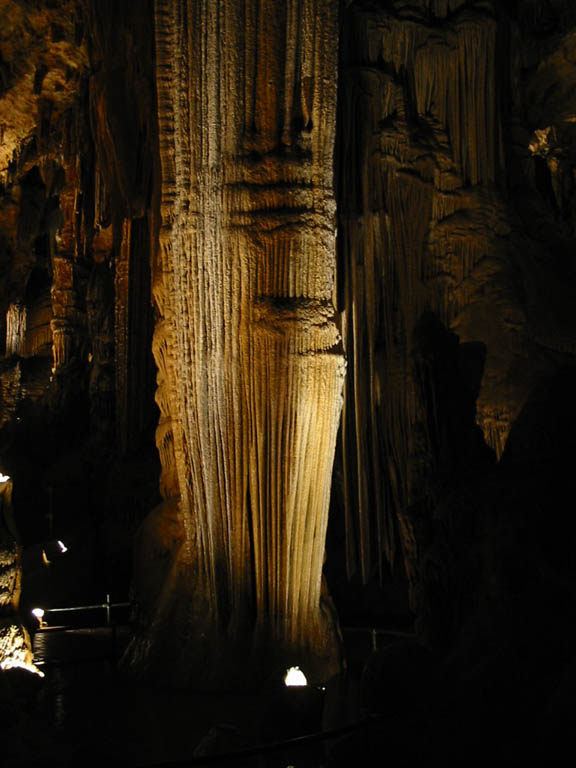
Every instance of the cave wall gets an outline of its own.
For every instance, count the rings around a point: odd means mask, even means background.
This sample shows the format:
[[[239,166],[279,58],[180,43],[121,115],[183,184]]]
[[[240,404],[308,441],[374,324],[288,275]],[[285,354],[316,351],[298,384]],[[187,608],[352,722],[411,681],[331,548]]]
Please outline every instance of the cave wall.
[[[28,597],[46,605],[83,602],[91,596],[100,599],[108,590],[120,600],[127,597],[131,568],[131,548],[134,531],[157,497],[158,460],[152,442],[157,413],[153,399],[155,369],[151,353],[152,317],[150,294],[150,259],[154,125],[144,120],[153,99],[151,30],[110,10],[102,16],[84,3],[7,3],[2,3],[3,35],[1,48],[3,83],[0,99],[3,129],[0,215],[2,219],[0,296],[2,323],[1,399],[0,407],[2,471],[12,477],[17,523],[24,544],[24,608],[28,609]],[[40,554],[55,537],[67,540],[70,557],[44,569]],[[115,38],[99,25],[114,23]],[[138,162],[132,152],[140,152],[148,161]]]
[[[492,548],[505,528],[514,529],[524,514],[503,470],[508,436],[534,395],[573,364],[573,280],[567,254],[573,247],[570,99],[560,82],[571,77],[568,51],[574,19],[567,4],[458,2],[454,3],[355,2],[343,10],[340,75],[339,172],[339,297],[344,343],[349,366],[342,430],[342,518],[349,578],[365,584],[404,569],[419,633],[433,644],[453,643],[488,576],[478,542],[488,537]],[[562,483],[562,472],[551,471],[547,484]],[[495,497],[500,493],[512,499],[506,510]],[[554,141],[562,133],[562,149]]]
[[[271,646],[337,663],[337,634],[322,575],[332,457],[339,423],[339,448],[332,482],[330,571],[363,591],[378,582],[406,582],[420,638],[441,649],[502,632],[504,618],[554,583],[571,590],[573,533],[560,499],[568,486],[574,337],[574,12],[569,2],[457,0],[311,2],[229,4],[147,1],[135,9],[107,0],[57,3],[1,1],[0,51],[0,470],[13,477],[15,514],[25,551],[63,530],[76,535],[86,569],[77,589],[129,581],[129,549],[136,540],[133,586],[137,634],[127,662],[142,672],[171,660],[177,677],[194,653],[173,654],[174,646],[229,656]],[[345,359],[343,419],[338,421]],[[41,593],[45,574],[33,572]]]

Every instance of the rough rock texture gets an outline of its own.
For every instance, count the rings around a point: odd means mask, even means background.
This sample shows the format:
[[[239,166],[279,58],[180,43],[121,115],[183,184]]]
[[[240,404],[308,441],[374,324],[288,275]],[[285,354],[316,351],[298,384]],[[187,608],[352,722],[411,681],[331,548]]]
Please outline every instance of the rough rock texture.
[[[21,593],[21,546],[15,525],[12,504],[12,482],[3,475],[0,479],[0,616],[15,615],[18,609]]]
[[[25,628],[21,625],[18,614],[21,593],[22,571],[22,548],[15,526],[12,505],[12,481],[2,474],[0,478],[0,674],[6,670],[15,668],[26,669],[31,672],[38,672],[34,665],[30,638]]]
[[[460,550],[473,543],[481,505],[474,498],[494,463],[503,453],[508,434],[533,389],[564,365],[573,363],[572,276],[561,250],[572,247],[570,139],[556,144],[558,129],[546,127],[549,120],[570,136],[570,100],[543,95],[551,80],[569,81],[569,39],[550,36],[542,46],[543,60],[537,61],[542,4],[354,2],[343,13],[341,57],[339,189],[340,244],[339,305],[343,312],[343,337],[349,367],[342,437],[348,574],[367,582],[403,561],[411,587],[411,603],[425,635],[452,635],[471,596],[464,594],[478,576],[475,554],[467,563]],[[560,3],[547,21],[555,31],[574,22]]]
[[[130,548],[135,528],[158,497],[156,486],[157,464],[151,439],[156,414],[153,400],[152,319],[149,270],[151,241],[146,217],[151,205],[154,152],[142,148],[155,132],[132,118],[128,125],[118,110],[140,101],[145,105],[135,110],[144,120],[153,99],[151,17],[147,35],[132,17],[128,23],[120,11],[92,15],[90,3],[2,3],[0,122],[4,132],[0,168],[0,308],[3,356],[0,362],[0,469],[13,477],[15,517],[31,562],[41,543],[55,536],[73,541],[70,573],[48,574],[36,562],[30,571],[31,599],[83,602],[94,589],[100,598],[108,590],[125,600],[130,569]],[[118,149],[123,144],[149,158],[134,175],[135,160],[126,149],[116,158],[107,154],[110,147]],[[98,23],[114,25],[115,41],[99,28]],[[60,596],[50,593],[57,582]],[[116,122],[104,118],[113,112]]]
[[[184,535],[174,564],[176,584],[153,608],[153,631],[136,640],[132,650],[134,666],[157,666],[182,682],[206,672],[226,679],[237,662],[226,646],[254,651],[266,673],[265,655],[276,662],[305,659],[311,674],[326,675],[337,668],[335,628],[322,600],[322,572],[332,464],[340,412],[344,368],[332,303],[335,261],[335,211],[332,163],[336,116],[337,46],[337,2],[238,3],[157,2],[155,6],[158,110],[162,180],[160,252],[154,267],[154,296],[159,316],[153,344],[159,372],[158,402],[162,416],[157,438],[163,466],[162,482],[168,516],[177,497]],[[206,670],[204,658],[214,655],[214,644],[222,648],[219,669]]]
[[[564,499],[570,493],[575,345],[575,10],[570,0],[387,0],[252,2],[19,2],[3,0],[0,36],[0,337],[0,470],[14,477],[14,513],[27,552],[51,534],[77,530],[101,598],[110,563],[128,584],[128,545],[136,538],[134,585],[137,633],[127,660],[135,670],[186,684],[205,659],[206,679],[238,668],[238,659],[276,648],[266,665],[304,652],[327,670],[335,667],[337,636],[321,574],[331,469],[346,358],[343,417],[332,489],[329,564],[338,610],[350,616],[351,594],[363,601],[378,580],[392,590],[407,581],[419,639],[439,651],[475,693],[490,678],[481,716],[532,701],[571,666],[574,525]],[[530,626],[535,611],[560,628],[556,639]],[[531,658],[551,659],[540,683],[530,686]],[[371,601],[364,621],[389,620],[389,606]],[[494,682],[503,665],[513,672],[505,685]],[[152,350],[157,370],[155,409]]]
[[[369,582],[375,572],[386,573],[385,558],[393,569],[402,557],[413,589],[418,589],[422,528],[446,486],[490,459],[474,423],[474,404],[484,370],[486,383],[499,374],[504,377],[518,343],[507,323],[521,314],[510,288],[505,261],[506,237],[510,232],[506,207],[496,181],[502,169],[502,130],[496,85],[498,26],[489,3],[427,4],[388,3],[384,9],[358,1],[345,12],[343,24],[340,145],[341,299],[345,348],[350,364],[343,429],[344,492],[346,499],[348,572]],[[489,397],[484,410],[483,389],[479,394],[478,420],[496,451],[504,438],[490,427],[495,397]],[[457,330],[463,345],[457,350],[458,338],[443,337],[441,327]],[[500,391],[511,419],[519,408]],[[498,354],[501,349],[505,359],[500,371]],[[493,331],[483,320],[490,314]],[[491,344],[498,337],[500,350]]]
[[[35,667],[30,637],[26,629],[19,623],[13,619],[11,620],[4,618],[0,620],[0,670],[22,669],[37,675],[40,671]]]

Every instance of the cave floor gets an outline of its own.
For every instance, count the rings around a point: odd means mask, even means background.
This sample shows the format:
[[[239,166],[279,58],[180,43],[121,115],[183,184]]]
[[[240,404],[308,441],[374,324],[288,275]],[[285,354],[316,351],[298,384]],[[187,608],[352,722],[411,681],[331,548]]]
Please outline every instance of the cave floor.
[[[462,693],[446,708],[440,707],[441,691],[437,689],[437,702],[425,718],[418,715],[417,694],[408,678],[405,712],[393,709],[368,721],[363,727],[298,747],[223,760],[216,757],[286,738],[285,728],[263,738],[263,725],[278,722],[278,700],[261,693],[213,693],[168,689],[135,684],[118,673],[117,662],[128,639],[128,627],[96,627],[79,629],[55,628],[34,635],[35,659],[45,674],[44,680],[34,679],[34,687],[13,706],[20,713],[9,730],[3,729],[1,768],[56,768],[60,766],[122,766],[170,768],[191,765],[230,765],[242,768],[346,768],[382,765],[416,768],[441,760],[444,766],[524,766],[528,756],[538,754],[542,765],[558,764],[548,756],[558,730],[538,733],[539,713],[511,727],[519,712],[517,697],[494,712],[475,705],[476,691]],[[375,637],[358,633],[348,638],[348,673],[344,685],[340,679],[328,684],[322,699],[322,715],[307,732],[331,729],[363,721],[359,690],[362,666],[372,651]]]
[[[167,689],[136,684],[118,673],[117,662],[128,639],[128,627],[98,627],[77,629],[54,627],[34,635],[35,660],[46,676],[24,706],[25,717],[21,718],[2,766],[93,766],[117,763],[126,766],[154,766],[183,765],[200,755],[206,756],[252,748],[262,743],[262,725],[270,705],[261,694],[236,692],[214,693]],[[314,768],[324,764],[322,745],[315,743],[302,748],[211,764],[262,767],[308,766]],[[354,697],[347,696],[348,708]],[[319,720],[317,728],[327,727]],[[278,741],[284,738],[280,735],[270,741]]]

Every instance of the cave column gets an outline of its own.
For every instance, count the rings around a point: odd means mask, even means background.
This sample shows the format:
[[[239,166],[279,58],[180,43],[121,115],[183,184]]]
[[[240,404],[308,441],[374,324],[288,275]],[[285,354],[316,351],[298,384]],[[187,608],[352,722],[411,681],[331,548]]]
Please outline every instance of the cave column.
[[[162,485],[171,511],[176,497],[184,533],[181,554],[170,575],[177,583],[171,598],[192,588],[178,621],[190,624],[187,638],[210,638],[203,652],[215,662],[223,641],[231,647],[246,643],[254,650],[273,649],[270,657],[308,659],[325,669],[335,664],[335,629],[321,601],[322,569],[333,456],[340,414],[344,366],[332,303],[335,257],[333,169],[337,68],[337,3],[324,0],[237,0],[224,4],[207,0],[156,0],[157,83],[162,179],[160,254],[154,269],[154,294],[160,319],[155,334],[155,352],[159,370],[158,400],[162,414],[158,437],[163,466]]]

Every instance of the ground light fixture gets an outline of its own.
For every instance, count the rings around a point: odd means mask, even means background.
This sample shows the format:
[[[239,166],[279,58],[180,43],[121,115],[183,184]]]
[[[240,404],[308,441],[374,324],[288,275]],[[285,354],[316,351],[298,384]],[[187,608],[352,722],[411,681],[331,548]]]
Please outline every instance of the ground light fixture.
[[[304,687],[308,685],[308,683],[305,675],[302,671],[299,666],[293,666],[286,670],[286,673],[284,678],[284,682],[287,687]]]
[[[2,474],[4,473],[0,472],[0,483],[4,483],[11,479],[9,475]]]
[[[43,618],[45,614],[45,610],[39,607],[35,607],[37,608],[33,608],[31,612],[34,617],[38,620],[39,624],[39,628],[40,628],[44,627],[44,623]]]

